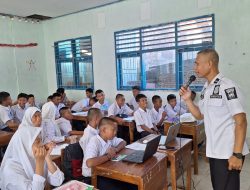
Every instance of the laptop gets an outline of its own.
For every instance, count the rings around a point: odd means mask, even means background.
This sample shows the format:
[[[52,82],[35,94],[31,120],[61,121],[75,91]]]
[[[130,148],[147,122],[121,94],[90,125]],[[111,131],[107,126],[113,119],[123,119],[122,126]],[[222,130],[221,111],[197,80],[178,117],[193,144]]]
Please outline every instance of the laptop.
[[[180,123],[176,123],[176,124],[170,126],[168,131],[167,136],[161,136],[161,139],[159,145],[167,146],[168,143],[174,140],[175,140],[176,137],[179,132],[181,124]]]
[[[126,156],[122,161],[130,162],[135,163],[142,163],[155,154],[159,145],[160,140],[161,136],[159,135],[151,134],[139,140],[140,143],[146,144],[146,147],[144,151],[142,150],[138,150]]]

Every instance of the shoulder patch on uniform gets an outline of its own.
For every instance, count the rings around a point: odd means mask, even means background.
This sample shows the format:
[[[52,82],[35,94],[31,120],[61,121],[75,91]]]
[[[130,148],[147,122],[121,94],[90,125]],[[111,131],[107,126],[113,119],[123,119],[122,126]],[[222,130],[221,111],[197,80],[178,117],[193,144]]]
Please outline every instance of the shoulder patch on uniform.
[[[235,87],[233,87],[231,88],[225,89],[225,92],[228,100],[237,99],[238,98]]]

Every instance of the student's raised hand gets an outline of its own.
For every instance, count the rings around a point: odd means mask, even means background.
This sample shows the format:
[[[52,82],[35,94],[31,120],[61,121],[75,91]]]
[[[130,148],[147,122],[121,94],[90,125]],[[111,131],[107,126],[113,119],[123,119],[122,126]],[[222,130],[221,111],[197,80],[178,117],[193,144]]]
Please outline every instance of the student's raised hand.
[[[180,95],[184,101],[191,100],[191,92],[190,88],[187,88],[187,89],[183,87],[182,86],[179,92]]]
[[[50,157],[50,155],[53,149],[56,145],[54,142],[49,142],[51,143],[46,143],[48,144],[44,145],[48,147],[45,147],[46,151],[46,155],[45,159],[51,158]]]
[[[38,147],[40,146],[36,146],[35,148],[34,146],[33,153],[37,164],[38,163],[44,163],[46,155],[46,150],[44,146]]]

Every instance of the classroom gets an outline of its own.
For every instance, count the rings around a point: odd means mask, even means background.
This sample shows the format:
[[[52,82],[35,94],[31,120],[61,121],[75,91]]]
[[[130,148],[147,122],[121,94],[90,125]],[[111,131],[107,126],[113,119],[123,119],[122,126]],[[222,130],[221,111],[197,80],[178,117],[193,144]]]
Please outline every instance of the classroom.
[[[0,1],[0,156],[0,190],[84,189],[115,190],[160,190],[164,189],[209,190],[250,190],[250,131],[248,125],[250,118],[250,91],[248,77],[250,70],[250,37],[249,33],[250,1],[218,0],[73,0],[45,0],[41,1],[27,0]]]

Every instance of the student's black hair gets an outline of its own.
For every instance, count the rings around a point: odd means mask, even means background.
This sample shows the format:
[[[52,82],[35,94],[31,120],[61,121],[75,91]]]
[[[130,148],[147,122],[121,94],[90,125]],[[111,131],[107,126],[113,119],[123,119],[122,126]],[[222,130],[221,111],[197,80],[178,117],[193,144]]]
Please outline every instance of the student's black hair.
[[[4,91],[0,92],[0,104],[1,104],[11,95],[7,92]]]
[[[60,116],[62,116],[62,112],[69,109],[70,108],[65,106],[59,109]]]
[[[47,100],[50,99],[52,100],[53,96],[51,95],[47,97]]]
[[[142,94],[138,94],[135,99],[136,99],[136,102],[139,102],[141,100],[139,99],[146,98],[147,98],[146,95]]]
[[[56,97],[61,97],[61,94],[56,92],[57,93],[53,93],[52,98],[52,99]]]
[[[115,99],[117,100],[118,99],[124,97],[124,95],[122,94],[117,94]]]
[[[133,85],[132,90],[136,90],[140,91],[140,87],[138,86],[134,86]]]
[[[176,96],[174,94],[170,94],[167,96],[167,100],[168,102],[173,99],[176,99]]]
[[[91,93],[93,93],[93,89],[92,88],[88,88],[84,91]]]
[[[96,96],[92,97],[91,96],[90,100],[94,100],[96,103],[98,101],[96,97]]]
[[[24,93],[19,93],[17,97],[17,99],[21,98],[25,98],[28,99],[28,95]]]
[[[101,125],[112,124],[110,125],[115,124],[117,125],[118,124],[116,120],[113,118],[108,117],[104,117],[100,120],[99,125],[99,127],[103,126]]]
[[[60,94],[64,94],[65,90],[64,88],[58,88],[56,92]]]
[[[152,102],[154,103],[159,99],[160,99],[162,98],[158,95],[154,95],[152,98]]]
[[[102,113],[100,109],[96,108],[90,108],[88,111],[88,112],[87,116],[89,121],[92,121],[94,116],[95,116],[97,115],[102,116]]]
[[[95,96],[97,96],[97,94],[103,93],[103,90],[99,89],[97,91],[96,89]]]
[[[29,98],[34,97],[34,95],[33,94],[29,94],[28,97]]]

